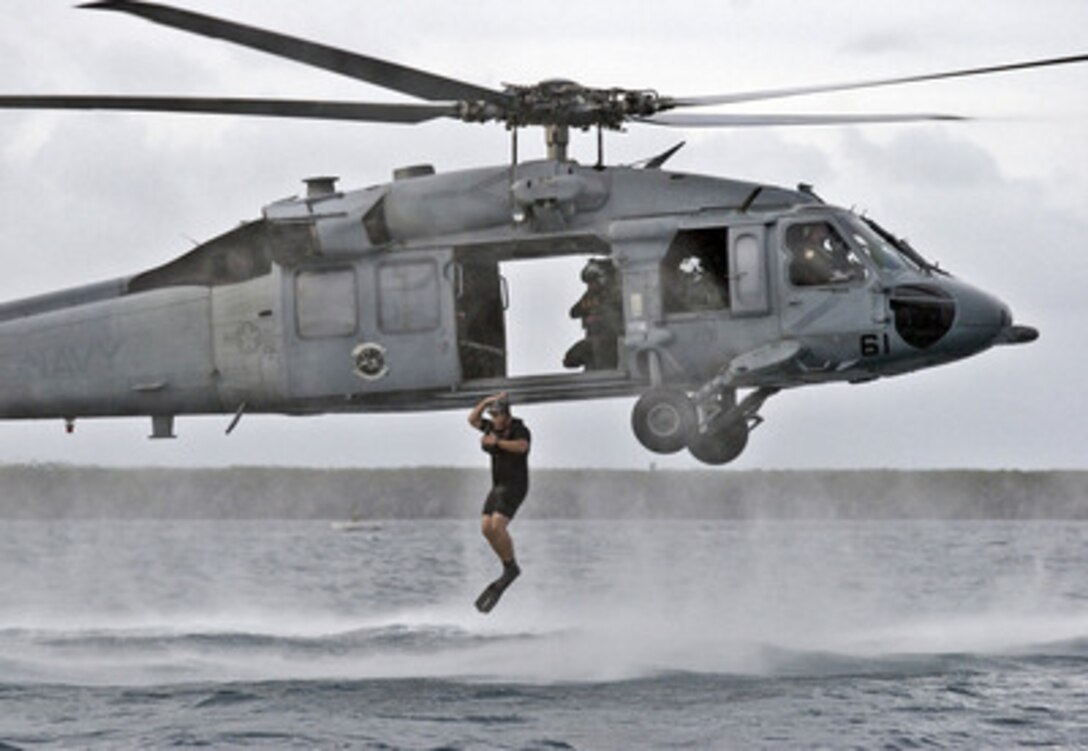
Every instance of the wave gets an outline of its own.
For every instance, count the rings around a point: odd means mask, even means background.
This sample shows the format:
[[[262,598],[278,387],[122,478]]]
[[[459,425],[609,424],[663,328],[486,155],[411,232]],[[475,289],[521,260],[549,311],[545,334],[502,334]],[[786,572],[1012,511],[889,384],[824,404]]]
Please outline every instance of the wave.
[[[632,681],[678,674],[737,677],[859,675],[907,675],[947,669],[983,670],[993,661],[1088,663],[1088,617],[1082,614],[1018,615],[991,613],[974,617],[931,617],[880,627],[864,626],[822,634],[816,631],[775,634],[757,626],[738,628],[738,621],[716,624],[667,619],[633,622],[630,613],[590,614],[581,618],[572,612],[545,615],[529,607],[486,620],[460,606],[415,609],[370,619],[328,615],[317,619],[299,614],[262,619],[252,615],[236,619],[191,617],[159,622],[100,622],[79,627],[46,624],[0,627],[0,674],[6,684],[145,685],[209,682],[424,679],[539,684]]]

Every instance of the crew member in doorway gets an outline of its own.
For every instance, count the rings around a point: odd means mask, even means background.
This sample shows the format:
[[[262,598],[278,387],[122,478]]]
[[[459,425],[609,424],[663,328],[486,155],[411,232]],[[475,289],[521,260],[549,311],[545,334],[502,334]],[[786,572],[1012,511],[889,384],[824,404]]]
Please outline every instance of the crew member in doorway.
[[[531,439],[530,431],[521,420],[511,415],[508,396],[505,391],[482,399],[472,410],[468,419],[471,425],[482,432],[481,448],[491,456],[492,487],[483,505],[481,527],[483,534],[503,565],[503,573],[482,592],[475,604],[479,612],[486,613],[493,609],[506,589],[521,573],[515,559],[514,546],[507,528],[527,494],[529,486],[528,461]]]
[[[573,345],[564,356],[563,365],[568,368],[583,367],[587,370],[604,369],[616,369],[618,362],[618,336],[622,320],[622,301],[613,266],[605,259],[589,259],[580,276],[588,288],[570,310],[570,317],[581,319],[585,334],[583,339]]]

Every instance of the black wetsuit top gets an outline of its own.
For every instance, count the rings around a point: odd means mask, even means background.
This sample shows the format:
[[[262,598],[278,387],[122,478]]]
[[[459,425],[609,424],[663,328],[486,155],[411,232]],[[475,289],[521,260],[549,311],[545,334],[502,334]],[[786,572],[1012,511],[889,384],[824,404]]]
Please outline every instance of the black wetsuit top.
[[[528,471],[528,451],[524,453],[515,453],[496,448],[485,449],[491,454],[492,486],[505,488],[510,495],[523,497],[528,491],[529,482]],[[484,418],[479,428],[484,434],[495,433],[501,440],[522,440],[531,441],[531,432],[519,418],[511,417],[505,431],[497,432],[492,421]]]

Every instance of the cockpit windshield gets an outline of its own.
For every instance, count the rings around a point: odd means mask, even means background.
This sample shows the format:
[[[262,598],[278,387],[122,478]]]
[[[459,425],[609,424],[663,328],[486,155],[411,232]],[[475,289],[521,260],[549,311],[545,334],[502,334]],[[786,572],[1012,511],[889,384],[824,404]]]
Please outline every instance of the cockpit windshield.
[[[884,228],[871,218],[851,216],[853,224],[858,224],[867,229],[888,247],[899,255],[907,264],[909,268],[918,269],[928,273],[935,273],[947,276],[946,272],[926,259],[905,240],[896,236]]]
[[[859,250],[867,256],[878,269],[885,271],[899,271],[907,269],[921,271],[924,267],[901,251],[890,235],[878,231],[865,220],[850,214],[843,217],[848,226],[850,237]]]

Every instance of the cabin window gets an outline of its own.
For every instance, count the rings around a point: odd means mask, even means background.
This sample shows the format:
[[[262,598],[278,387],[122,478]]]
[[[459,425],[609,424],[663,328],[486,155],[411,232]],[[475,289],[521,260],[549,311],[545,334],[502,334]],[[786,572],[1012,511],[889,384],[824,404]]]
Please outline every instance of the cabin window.
[[[299,336],[303,338],[325,338],[354,335],[357,324],[357,289],[354,268],[299,272],[296,278],[296,311]]]
[[[814,221],[791,225],[786,232],[786,246],[790,256],[789,267],[789,278],[792,285],[799,286],[822,286],[847,284],[863,280],[866,276],[866,266],[834,226],[826,221]]]
[[[441,324],[439,278],[436,264],[430,260],[419,262],[394,262],[381,265],[378,270],[379,326],[384,333],[406,333],[433,330]]]
[[[727,231],[724,227],[706,229],[684,230],[677,233],[661,263],[662,304],[665,314],[676,314],[729,309],[730,299],[728,272]]]

